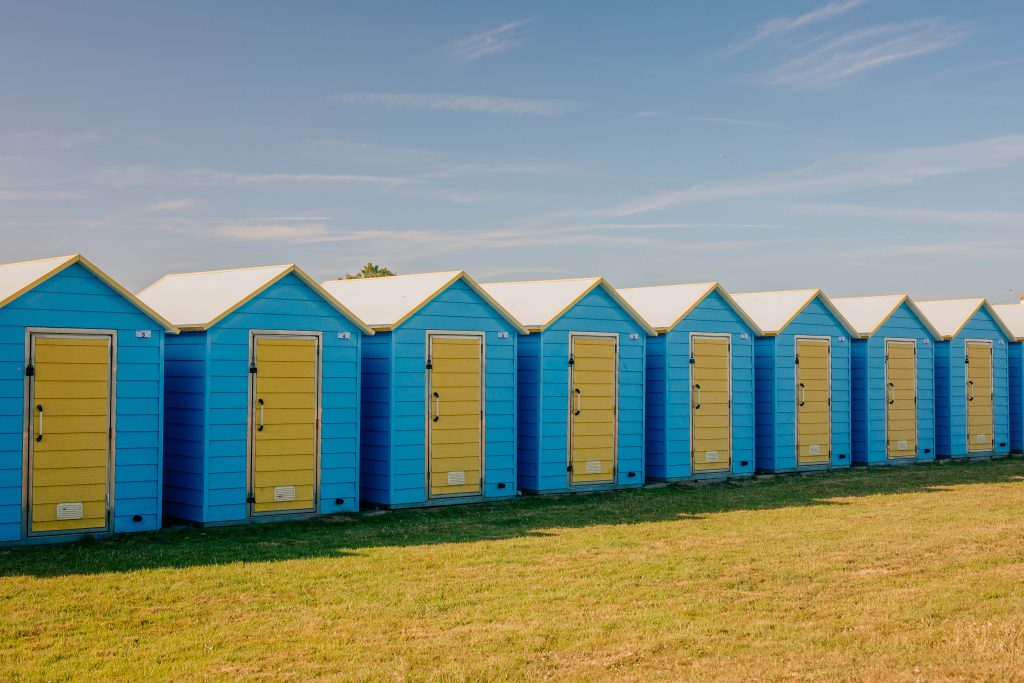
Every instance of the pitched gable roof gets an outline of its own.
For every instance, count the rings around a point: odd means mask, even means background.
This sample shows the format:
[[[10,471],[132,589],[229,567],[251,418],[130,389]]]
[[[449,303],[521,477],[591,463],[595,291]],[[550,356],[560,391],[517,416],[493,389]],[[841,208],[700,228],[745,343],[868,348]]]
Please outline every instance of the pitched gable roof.
[[[1024,341],[1024,305],[1020,304],[1000,304],[991,306],[999,319],[1011,334],[1011,338],[1016,341]]]
[[[984,298],[969,298],[964,299],[925,301],[917,302],[918,306],[932,325],[945,340],[953,339],[979,310],[983,308],[990,314],[996,324],[1007,337],[1013,339],[1013,334]]]
[[[181,329],[193,331],[207,330],[287,275],[294,274],[320,297],[367,334],[374,333],[363,321],[326,292],[317,283],[294,264],[261,267],[176,274],[167,275],[140,292],[138,297],[174,322]]]
[[[552,324],[592,291],[600,287],[649,335],[656,334],[644,318],[602,277],[555,280],[485,283],[480,286],[520,321],[530,331],[542,331]]]
[[[0,265],[0,309],[72,265],[79,264],[118,293],[133,305],[169,332],[178,333],[177,327],[89,261],[79,254]]]
[[[654,286],[620,289],[618,293],[640,313],[655,330],[662,333],[671,330],[696,308],[711,293],[717,291],[731,308],[735,311],[756,334],[762,334],[760,328],[754,321],[717,282]]]
[[[906,295],[883,295],[880,296],[832,298],[832,303],[853,326],[861,338],[868,338],[877,332],[881,327],[896,311],[901,305],[906,304],[924,325],[934,339],[941,339],[941,336],[917,305]]]
[[[327,292],[356,313],[377,331],[390,331],[395,329],[457,281],[463,281],[521,333],[526,334],[526,330],[513,315],[490,296],[479,284],[463,271],[447,271],[445,272],[325,281],[322,285]]]
[[[774,336],[780,334],[814,299],[819,298],[840,324],[852,337],[857,335],[856,330],[835,307],[820,289],[776,291],[735,294],[733,298],[755,322],[765,336]]]

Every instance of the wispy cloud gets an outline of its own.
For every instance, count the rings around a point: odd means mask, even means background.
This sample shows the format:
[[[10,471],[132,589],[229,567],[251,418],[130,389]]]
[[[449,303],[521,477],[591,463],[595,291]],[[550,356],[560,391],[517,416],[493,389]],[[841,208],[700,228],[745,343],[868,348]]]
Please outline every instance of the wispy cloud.
[[[30,201],[37,200],[54,201],[75,200],[84,198],[86,195],[80,192],[72,191],[44,190],[30,189],[0,189],[0,200],[7,201]]]
[[[449,47],[450,51],[455,58],[467,62],[505,51],[524,42],[525,38],[522,34],[522,29],[534,20],[530,18],[521,20],[509,22],[495,28],[469,36],[453,43]]]
[[[197,203],[195,199],[181,199],[158,202],[147,207],[147,211],[173,211],[186,210],[195,207]]]
[[[609,209],[579,213],[587,215],[619,218],[667,209],[677,206],[744,199],[794,197],[847,192],[864,188],[909,185],[933,178],[1000,168],[1024,162],[1024,135],[1011,135],[957,144],[895,150],[886,152],[839,157],[808,165],[788,172],[744,178],[717,183],[699,184],[678,190],[655,193]]]
[[[845,13],[863,4],[866,0],[837,0],[799,16],[775,18],[761,24],[752,36],[732,45],[722,52],[723,55],[732,55],[746,50],[770,38],[783,36],[804,27],[825,21]]]
[[[801,203],[790,206],[789,210],[795,213],[805,214],[878,219],[889,221],[930,224],[939,223],[967,227],[1003,228],[1017,231],[1024,229],[1024,211],[1004,211],[985,209],[944,209],[892,207],[842,203]]]
[[[331,234],[330,228],[322,224],[306,224],[274,223],[254,224],[238,223],[219,227],[216,231],[222,237],[233,240],[250,241],[314,242]]]
[[[154,184],[198,186],[212,186],[290,184],[365,184],[391,187],[414,184],[422,181],[404,177],[349,174],[295,173],[245,173],[202,168],[171,170],[148,167],[115,167],[102,169],[95,174],[98,182],[115,187],[124,187]]]
[[[755,127],[768,127],[774,124],[763,121],[747,119],[723,117],[701,116],[692,116],[689,120],[705,123],[727,125]]]
[[[953,47],[962,42],[969,34],[965,28],[941,18],[930,18],[898,23],[894,23],[850,31],[815,45],[807,51],[774,67],[763,78],[765,84],[803,89],[824,88],[871,70]]]
[[[495,96],[399,93],[346,93],[332,96],[331,100],[342,104],[457,112],[468,112],[511,115],[557,116],[565,113],[573,105],[569,101],[557,99],[529,99]]]
[[[520,162],[468,163],[448,166],[424,173],[421,177],[436,179],[454,177],[488,175],[516,175],[535,176],[558,175],[577,175],[583,172],[583,167],[579,164],[555,161],[526,161]]]

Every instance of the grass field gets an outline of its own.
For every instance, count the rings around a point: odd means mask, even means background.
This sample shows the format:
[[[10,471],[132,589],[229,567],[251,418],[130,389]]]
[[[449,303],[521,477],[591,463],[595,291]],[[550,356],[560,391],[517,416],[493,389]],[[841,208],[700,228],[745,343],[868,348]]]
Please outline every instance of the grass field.
[[[0,549],[0,680],[137,680],[206,678],[424,680],[523,680],[836,679],[929,681],[949,679],[1024,679],[1024,461],[1016,459],[773,478],[749,483],[667,487],[620,493],[525,499],[499,504],[330,518],[284,524],[210,529],[186,529],[66,546]]]

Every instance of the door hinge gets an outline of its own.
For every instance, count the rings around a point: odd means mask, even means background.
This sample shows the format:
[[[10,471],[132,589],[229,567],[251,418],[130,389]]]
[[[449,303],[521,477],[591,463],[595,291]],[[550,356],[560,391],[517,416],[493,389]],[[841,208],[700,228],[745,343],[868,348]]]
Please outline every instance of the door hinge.
[[[799,355],[796,355],[795,358],[795,365],[799,365],[800,361],[799,359]]]
[[[428,370],[432,370],[432,362],[429,360],[428,360],[425,367]]]
[[[29,377],[33,377],[35,373],[35,369],[33,365],[30,364],[26,366],[25,371],[25,376]]]
[[[257,374],[257,366],[255,362],[251,362],[250,366],[249,367],[249,373],[252,374]]]
[[[568,365],[569,367],[573,367],[574,365],[574,358],[571,354],[568,361]]]
[[[567,466],[567,472],[571,473],[573,471],[573,467],[572,463],[569,463]]]
[[[691,354],[689,358],[689,364],[691,365],[695,365],[695,358],[693,354]]]
[[[246,503],[249,504],[255,504],[256,500],[255,496],[253,494],[249,494],[246,498]]]

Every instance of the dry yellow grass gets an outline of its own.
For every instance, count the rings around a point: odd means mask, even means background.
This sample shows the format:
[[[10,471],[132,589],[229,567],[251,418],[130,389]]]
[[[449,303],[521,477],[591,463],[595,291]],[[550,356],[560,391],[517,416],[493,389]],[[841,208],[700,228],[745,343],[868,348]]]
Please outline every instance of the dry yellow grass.
[[[1024,461],[1006,460],[780,478],[739,485],[677,487],[361,517],[205,530],[180,530],[73,546],[0,549],[0,680],[310,679],[403,680],[856,680],[915,681],[1024,679]]]

